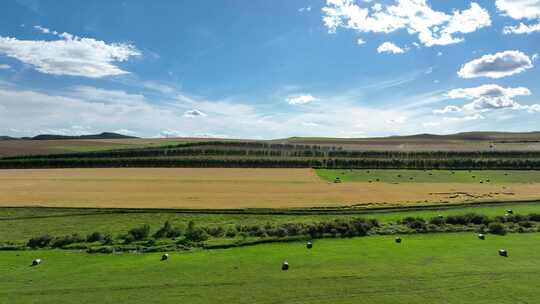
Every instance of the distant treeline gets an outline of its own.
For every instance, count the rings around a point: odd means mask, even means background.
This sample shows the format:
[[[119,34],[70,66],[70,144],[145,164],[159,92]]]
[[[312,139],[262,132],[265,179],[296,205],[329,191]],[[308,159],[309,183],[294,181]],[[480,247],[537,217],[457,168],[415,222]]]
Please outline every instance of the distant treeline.
[[[199,142],[170,146],[63,154],[24,156],[11,157],[0,159],[0,169],[15,168],[66,168],[83,167],[87,168],[98,167],[204,167],[275,168],[331,168],[348,169],[359,168],[382,169],[518,169],[526,170],[540,169],[540,151],[479,151],[475,152],[459,151],[419,151],[413,152],[344,150],[340,147],[253,142]]]
[[[350,159],[288,158],[205,158],[188,157],[184,158],[71,158],[0,160],[0,169],[51,168],[93,168],[116,167],[170,167],[225,168],[229,167],[236,168],[319,168],[352,169],[356,168],[377,169],[472,169],[480,170],[485,169],[526,170],[540,170],[540,159],[468,159],[464,158],[454,159],[363,159]]]

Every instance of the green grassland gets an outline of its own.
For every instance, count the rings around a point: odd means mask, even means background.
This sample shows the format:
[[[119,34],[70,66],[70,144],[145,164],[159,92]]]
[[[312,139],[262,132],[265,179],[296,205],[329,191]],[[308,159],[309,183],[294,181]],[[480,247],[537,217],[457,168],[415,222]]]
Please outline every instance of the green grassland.
[[[413,235],[403,238],[403,244],[396,244],[391,236],[324,240],[316,241],[312,250],[306,249],[303,243],[274,244],[219,250],[172,253],[168,261],[160,262],[160,254],[135,254],[93,255],[70,251],[46,250],[15,252],[0,252],[0,302],[5,303],[406,303],[536,303],[540,294],[538,290],[540,266],[540,234],[514,234],[502,237],[489,235],[485,241],[478,240],[473,233]],[[499,257],[497,252],[502,247],[509,251],[509,258]],[[43,263],[35,267],[29,266],[34,257],[43,259]],[[292,267],[286,272],[281,270],[281,264],[286,259]]]
[[[358,169],[347,170],[331,169],[317,169],[316,171],[319,176],[325,180],[333,182],[338,178],[343,182],[371,182],[394,183],[489,183],[493,184],[514,183],[536,183],[540,182],[540,171],[528,170],[530,171],[506,170],[394,170],[386,169],[382,170]]]
[[[236,214],[229,214],[221,212],[195,213],[191,212],[185,213],[175,210],[90,209],[34,208],[0,208],[0,242],[25,242],[34,237],[45,234],[56,236],[69,235],[75,233],[86,235],[96,231],[114,236],[125,233],[132,228],[148,224],[153,233],[167,221],[176,226],[186,226],[189,221],[194,221],[198,225],[209,227],[244,225],[264,225],[268,223],[275,225],[290,223],[309,223],[339,219],[350,219],[360,217],[375,218],[382,223],[394,222],[409,216],[429,219],[438,215],[461,215],[472,212],[492,217],[504,215],[507,209],[512,209],[515,214],[521,214],[540,213],[540,201],[529,203],[501,203],[485,205],[452,206],[447,208],[439,207],[431,209],[422,208],[418,210],[404,210],[400,209],[383,211],[371,210],[364,211],[346,210],[337,209],[333,212],[326,210],[306,210],[303,214],[298,214],[299,210],[282,210],[280,214],[275,214],[276,210],[267,213],[263,210],[238,210]]]

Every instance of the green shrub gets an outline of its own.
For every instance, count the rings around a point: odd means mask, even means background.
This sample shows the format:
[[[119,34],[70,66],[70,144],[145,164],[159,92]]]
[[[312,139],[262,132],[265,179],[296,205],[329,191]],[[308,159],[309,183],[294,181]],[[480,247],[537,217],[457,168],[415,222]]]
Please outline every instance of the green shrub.
[[[409,228],[417,230],[425,230],[426,228],[426,223],[424,219],[417,217],[418,218],[411,217],[407,217],[402,220],[402,223],[408,226]]]
[[[113,239],[112,235],[108,234],[103,237],[102,244],[106,245],[110,245],[113,244]]]
[[[493,222],[488,225],[488,232],[492,234],[503,235],[505,235],[507,232],[505,225],[501,223],[497,222]]]
[[[63,247],[74,243],[78,243],[85,242],[86,240],[87,239],[77,234],[71,234],[73,235],[69,235],[61,237],[54,238],[51,243],[51,247],[56,248]]]
[[[175,238],[182,235],[182,230],[178,227],[172,227],[172,225],[168,222],[170,221],[166,221],[162,227],[154,234],[154,238]]]
[[[237,232],[234,228],[230,227],[232,228],[227,229],[226,233],[225,234],[226,237],[230,238],[234,238],[236,236]]]
[[[99,232],[93,232],[86,237],[86,241],[89,242],[102,242],[104,238],[104,235]]]
[[[521,221],[517,224],[519,224],[519,226],[526,228],[530,228],[534,226],[534,224],[532,222],[528,221]]]
[[[132,239],[136,241],[143,240],[147,239],[150,233],[150,229],[149,225],[145,224],[145,225],[129,230],[128,235],[129,235],[133,238]]]
[[[38,237],[32,238],[28,241],[27,246],[33,248],[41,248],[49,246],[53,239],[53,237],[47,234]]]
[[[205,241],[208,239],[208,235],[206,231],[200,227],[196,227],[194,222],[190,221],[188,225],[188,227],[186,231],[185,238],[187,241],[194,242],[200,242]]]

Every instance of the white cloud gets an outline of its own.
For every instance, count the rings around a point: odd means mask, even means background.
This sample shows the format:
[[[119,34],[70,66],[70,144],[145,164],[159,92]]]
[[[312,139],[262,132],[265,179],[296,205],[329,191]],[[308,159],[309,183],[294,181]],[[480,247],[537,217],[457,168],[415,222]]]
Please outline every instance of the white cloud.
[[[463,106],[462,110],[471,112],[480,111],[485,111],[508,108],[511,109],[523,109],[524,107],[514,100],[515,97],[531,95],[531,92],[526,87],[506,88],[493,84],[488,84],[477,87],[469,88],[463,88],[451,90],[448,94],[448,97],[452,99],[460,99],[471,100],[472,102]]]
[[[302,95],[290,97],[287,98],[287,102],[292,105],[302,105],[311,103],[318,100],[318,99],[309,94],[307,95]]]
[[[5,69],[11,69],[11,66],[6,64],[0,64],[0,70]]]
[[[443,53],[439,51],[437,54],[438,58],[439,57],[443,55]]]
[[[529,34],[540,31],[540,23],[529,25],[523,24],[525,23],[520,23],[519,26],[508,26],[504,27],[503,32],[505,34]]]
[[[479,58],[469,62],[463,65],[458,73],[461,78],[474,78],[479,77],[500,78],[520,73],[533,67],[531,59],[525,54],[519,51],[506,51],[500,53],[485,55]]]
[[[497,0],[496,5],[499,11],[504,15],[516,20],[535,20],[540,21],[540,0]],[[526,24],[520,21],[519,25],[513,25],[504,27],[503,32],[506,34],[528,34],[540,31],[540,22],[530,24]]]
[[[60,33],[38,26],[34,27],[46,34],[52,34],[62,39],[52,41],[40,40],[20,40],[16,38],[8,37],[0,37],[0,54],[16,59],[33,67],[40,72],[48,74],[78,76],[93,78],[98,78],[125,74],[129,73],[116,65],[119,62],[125,62],[131,57],[142,55],[133,45],[122,43],[115,43],[107,44],[106,42],[90,38],[81,38],[68,33]]]
[[[499,11],[508,16],[512,18],[517,20],[524,19],[533,19],[540,18],[540,0],[496,0],[496,5]]]
[[[460,117],[444,117],[443,119],[446,121],[462,122],[465,121],[472,121],[482,119],[485,117],[480,114],[476,113],[476,114]]]
[[[184,113],[184,116],[187,117],[192,117],[190,118],[199,117],[204,117],[208,115],[204,113],[199,110],[195,109],[191,110],[189,110]]]
[[[377,52],[380,53],[400,54],[405,52],[403,49],[394,44],[390,42],[384,42],[377,48]]]
[[[539,53],[536,53],[532,55],[531,59],[534,61],[536,61],[537,60],[539,55],[537,54]]]
[[[150,101],[146,96],[123,91],[88,87],[66,87],[56,92],[40,92],[18,88],[14,85],[0,83],[0,129],[9,135],[30,136],[50,130],[46,133],[85,134],[116,130],[128,130],[139,136],[147,137],[160,136],[211,136],[239,138],[281,138],[293,136],[330,136],[351,137],[380,136],[405,133],[410,134],[424,131],[418,119],[425,119],[424,114],[415,112],[418,106],[406,109],[390,108],[381,109],[359,104],[359,96],[351,92],[329,93],[324,96],[325,103],[317,102],[299,112],[279,112],[267,107],[244,103],[235,98],[228,98],[217,100],[209,100],[177,91],[177,97],[165,97]],[[201,119],[185,116],[186,112],[195,109],[207,115]],[[413,97],[414,102],[419,102],[425,97]],[[12,128],[16,128],[22,132],[15,134]],[[25,117],[24,125],[21,125],[21,117]]]
[[[311,6],[306,6],[308,7],[303,7],[298,9],[298,11],[302,13],[303,12],[310,12],[311,10]]]
[[[394,5],[383,6],[379,5],[373,6],[371,10],[367,7],[363,7],[351,0],[327,0],[327,6],[322,9],[324,13],[323,21],[330,33],[335,33],[338,28],[352,29],[359,32],[390,33],[400,29],[405,29],[410,35],[417,35],[420,42],[427,46],[440,45],[446,45],[461,42],[463,38],[454,36],[459,33],[466,34],[491,25],[491,20],[488,12],[473,1],[470,8],[462,11],[454,11],[451,15],[440,11],[433,10],[425,0],[394,0]]]
[[[433,110],[434,115],[435,114],[444,114],[456,112],[461,112],[461,108],[457,106],[451,105],[449,105],[442,109],[439,109]]]
[[[360,45],[362,45],[366,43],[367,42],[360,38],[357,39],[357,44]]]

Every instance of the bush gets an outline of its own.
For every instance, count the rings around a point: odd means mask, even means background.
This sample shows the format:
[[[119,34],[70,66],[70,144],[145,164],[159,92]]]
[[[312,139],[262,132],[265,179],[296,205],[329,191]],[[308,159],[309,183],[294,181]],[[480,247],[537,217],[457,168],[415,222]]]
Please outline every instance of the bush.
[[[211,236],[216,237],[221,237],[225,234],[225,230],[223,227],[219,226],[217,227],[210,227],[206,229],[207,233]]]
[[[51,243],[51,247],[56,248],[62,247],[66,246],[70,244],[77,243],[85,242],[86,240],[87,239],[77,234],[71,234],[73,235],[69,235],[55,238]]]
[[[102,242],[104,238],[103,234],[102,234],[99,232],[93,232],[86,237],[86,241],[89,242]]]
[[[445,224],[445,219],[442,217],[436,216],[438,217],[434,217],[429,220],[429,223],[434,225],[441,226]]]
[[[50,244],[53,239],[53,237],[47,234],[38,237],[32,238],[28,241],[27,246],[33,248],[41,248],[46,247]]]
[[[402,220],[402,223],[408,226],[409,228],[417,230],[425,230],[426,228],[426,224],[424,219],[418,217],[416,218],[411,217],[407,217]]]
[[[149,225],[145,224],[145,225],[129,230],[128,235],[130,235],[131,236],[133,240],[137,241],[139,240],[143,240],[147,239],[150,233],[150,229]]]
[[[182,235],[182,230],[178,227],[171,227],[173,226],[167,220],[164,224],[164,226],[159,229],[153,236],[155,237],[153,238],[175,238]]]
[[[520,226],[525,228],[529,228],[533,227],[533,223],[529,221],[522,221],[518,223],[519,225]]]
[[[113,244],[113,237],[109,234],[108,234],[103,237],[102,244],[106,245],[110,245]]]
[[[193,242],[200,242],[205,241],[208,239],[208,235],[206,231],[203,229],[195,226],[195,223],[191,220],[188,225],[188,228],[185,235],[185,239],[188,241]]]
[[[458,225],[463,225],[476,224],[474,225],[488,224],[490,221],[488,217],[484,215],[481,215],[473,213],[466,213],[468,214],[460,215],[447,216],[446,221],[447,224]]]
[[[488,225],[488,232],[492,234],[503,235],[505,235],[507,232],[506,228],[504,225],[504,224],[497,222],[493,222]]]
[[[529,220],[531,221],[540,222],[540,214],[529,214],[528,217]]]
[[[234,228],[230,228],[226,231],[225,236],[229,238],[234,238],[236,236],[237,232]]]

